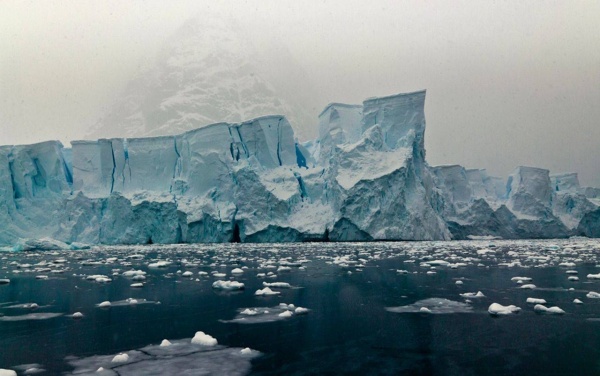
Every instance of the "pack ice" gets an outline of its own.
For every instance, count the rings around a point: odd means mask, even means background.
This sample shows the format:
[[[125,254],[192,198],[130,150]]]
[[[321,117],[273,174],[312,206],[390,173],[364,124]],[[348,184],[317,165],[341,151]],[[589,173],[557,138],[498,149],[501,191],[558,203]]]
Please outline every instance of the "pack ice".
[[[600,196],[596,190],[580,187],[575,174],[550,175],[548,170],[528,167],[518,167],[505,184],[501,179],[488,176],[485,170],[468,170],[460,166],[429,167],[425,159],[424,137],[425,127],[425,91],[364,100],[363,105],[329,104],[318,118],[318,139],[302,144],[297,142],[291,124],[281,115],[264,116],[240,123],[217,123],[176,135],[147,138],[119,138],[72,142],[72,149],[65,148],[58,140],[26,145],[0,147],[0,245],[14,249],[80,248],[85,244],[130,244],[200,242],[280,242],[314,240],[350,241],[363,240],[435,240],[460,239],[472,236],[497,236],[505,238],[567,237],[573,235],[600,236]]]

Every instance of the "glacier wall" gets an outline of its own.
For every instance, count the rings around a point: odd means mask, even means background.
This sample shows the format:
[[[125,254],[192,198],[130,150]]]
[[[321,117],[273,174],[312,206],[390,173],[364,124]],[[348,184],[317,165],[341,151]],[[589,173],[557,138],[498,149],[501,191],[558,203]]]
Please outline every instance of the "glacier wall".
[[[578,235],[600,236],[600,189],[580,187],[576,174],[550,174],[548,170],[530,167],[518,167],[505,182],[479,169],[466,169],[459,165],[430,167],[425,160],[425,91],[364,100],[363,105],[329,104],[318,118],[319,138],[306,144],[298,144],[291,126],[283,115],[266,116],[239,123],[218,123],[172,136],[145,138],[119,138],[72,142],[72,148],[64,148],[60,142],[50,141],[37,144],[0,147],[0,246],[24,249],[37,246],[78,248],[82,244],[120,244],[240,241],[244,242],[410,240],[462,239],[471,236],[496,236],[506,238],[542,238]]]

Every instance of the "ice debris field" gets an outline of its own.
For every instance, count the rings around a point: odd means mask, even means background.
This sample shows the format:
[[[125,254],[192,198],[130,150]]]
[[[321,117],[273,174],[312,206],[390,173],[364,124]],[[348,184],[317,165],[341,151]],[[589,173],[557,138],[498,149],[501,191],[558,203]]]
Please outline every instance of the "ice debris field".
[[[588,344],[600,341],[600,241],[581,237],[568,240],[520,241],[491,240],[446,242],[163,245],[127,246],[94,246],[90,250],[0,253],[0,367],[5,374],[60,374],[150,375],[204,372],[226,375],[278,372],[320,373],[325,372],[372,372],[374,364],[385,364],[389,372],[423,372],[423,349],[432,356],[425,370],[450,374],[501,372],[524,374],[542,370],[568,370],[575,361],[582,370],[598,370],[596,362],[600,349]],[[509,363],[501,360],[511,356],[515,358]]]

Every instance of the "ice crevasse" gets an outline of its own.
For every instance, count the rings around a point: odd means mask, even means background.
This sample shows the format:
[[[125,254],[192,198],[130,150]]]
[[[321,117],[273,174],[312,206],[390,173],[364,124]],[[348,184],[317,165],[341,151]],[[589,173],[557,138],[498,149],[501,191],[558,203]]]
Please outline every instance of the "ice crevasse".
[[[600,194],[594,188],[581,188],[574,174],[550,175],[548,170],[518,167],[505,184],[501,179],[488,176],[485,170],[468,170],[460,166],[430,167],[425,160],[425,91],[364,100],[363,105],[329,104],[318,118],[319,137],[311,142],[298,144],[291,124],[281,115],[266,116],[235,124],[217,123],[174,136],[143,138],[119,138],[72,142],[72,148],[65,148],[56,140],[31,145],[0,146],[0,246],[16,249],[64,247],[76,247],[80,244],[120,244],[241,241],[245,242],[409,240],[445,240],[476,235],[492,235],[506,238],[571,236],[575,235],[600,236]]]

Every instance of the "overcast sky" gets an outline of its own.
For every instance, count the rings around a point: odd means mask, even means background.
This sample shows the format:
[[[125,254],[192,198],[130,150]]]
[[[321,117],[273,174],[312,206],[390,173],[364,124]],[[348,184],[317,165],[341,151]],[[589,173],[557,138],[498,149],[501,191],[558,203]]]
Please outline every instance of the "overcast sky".
[[[427,89],[426,115],[427,119],[426,145],[429,164],[461,164],[470,168],[486,168],[493,174],[504,177],[517,165],[541,166],[555,172],[577,171],[584,185],[600,185],[600,1],[376,1],[172,1],[6,1],[0,1],[0,144],[30,143],[56,138],[65,143],[82,137],[143,64],[151,60],[163,41],[189,17],[202,12],[224,13],[252,27],[266,39],[277,38],[284,42],[313,80],[324,106],[329,102],[359,103],[368,97]]]

